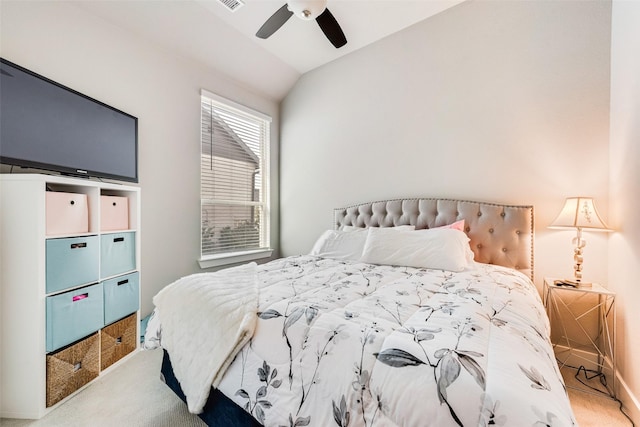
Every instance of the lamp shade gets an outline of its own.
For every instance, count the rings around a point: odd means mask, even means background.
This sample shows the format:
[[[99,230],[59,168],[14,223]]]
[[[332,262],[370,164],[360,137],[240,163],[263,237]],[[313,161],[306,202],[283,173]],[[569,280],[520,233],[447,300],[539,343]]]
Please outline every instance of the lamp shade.
[[[589,229],[595,231],[610,231],[597,212],[593,198],[587,197],[572,197],[566,199],[564,206],[559,214],[548,228],[568,228]]]

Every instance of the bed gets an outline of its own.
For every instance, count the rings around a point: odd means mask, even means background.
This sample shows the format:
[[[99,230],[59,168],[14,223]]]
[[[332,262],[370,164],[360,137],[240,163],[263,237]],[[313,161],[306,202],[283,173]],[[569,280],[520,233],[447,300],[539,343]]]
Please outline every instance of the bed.
[[[549,323],[533,282],[533,207],[444,199],[399,199],[365,203],[334,210],[334,227],[321,235],[310,254],[279,259],[262,265],[248,264],[214,273],[193,274],[166,287],[154,299],[156,309],[147,329],[145,348],[164,348],[162,375],[166,383],[210,426],[490,426],[570,426],[576,423],[549,339]]]

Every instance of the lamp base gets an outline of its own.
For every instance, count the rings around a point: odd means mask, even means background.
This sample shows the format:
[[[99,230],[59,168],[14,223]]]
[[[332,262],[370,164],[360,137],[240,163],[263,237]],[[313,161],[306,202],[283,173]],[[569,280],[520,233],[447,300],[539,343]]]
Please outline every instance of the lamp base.
[[[577,288],[591,288],[593,283],[566,279],[562,279],[560,280],[555,280],[554,283],[555,286],[563,286]]]

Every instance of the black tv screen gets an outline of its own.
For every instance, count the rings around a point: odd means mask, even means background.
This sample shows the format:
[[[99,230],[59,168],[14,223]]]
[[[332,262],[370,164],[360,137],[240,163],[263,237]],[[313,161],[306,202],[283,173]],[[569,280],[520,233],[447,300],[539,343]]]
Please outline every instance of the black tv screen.
[[[0,57],[0,163],[54,171],[66,174],[138,182],[137,155],[137,118],[28,70]]]

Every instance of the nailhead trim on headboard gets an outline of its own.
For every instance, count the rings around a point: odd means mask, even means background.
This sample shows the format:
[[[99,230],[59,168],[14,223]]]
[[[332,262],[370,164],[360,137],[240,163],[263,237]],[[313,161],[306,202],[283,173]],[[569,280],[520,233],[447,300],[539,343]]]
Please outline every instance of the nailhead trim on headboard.
[[[500,265],[516,269],[527,275],[533,280],[533,252],[534,228],[533,206],[523,206],[450,199],[426,198],[414,198],[410,199],[395,199],[363,203],[334,210],[334,228],[339,229],[346,225],[361,227],[390,227],[402,225],[414,225],[418,230],[450,224],[461,219],[465,219],[465,232],[469,236],[471,248],[478,262]]]

